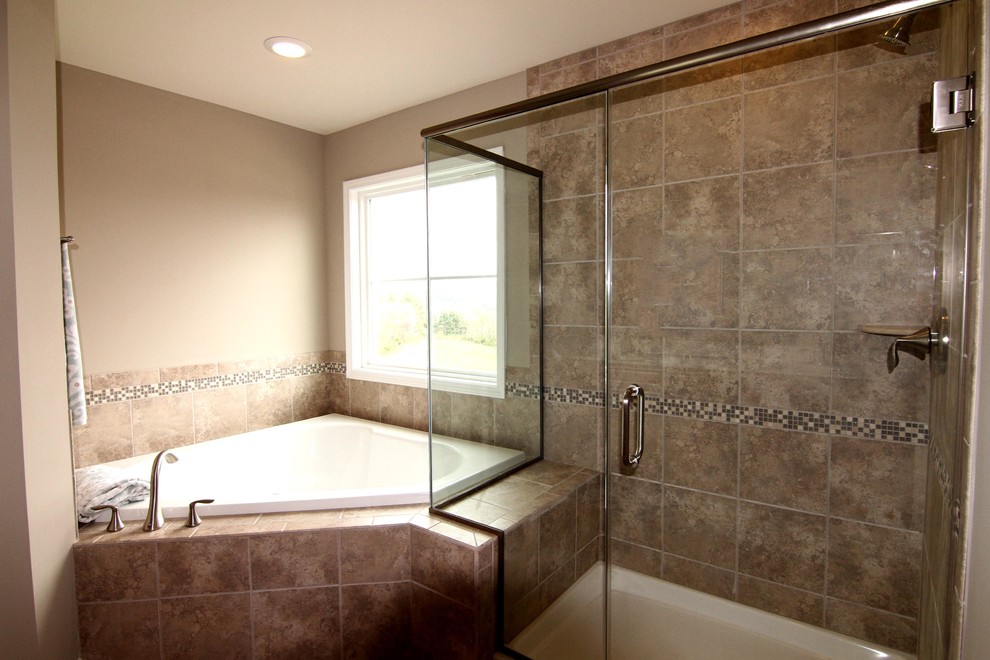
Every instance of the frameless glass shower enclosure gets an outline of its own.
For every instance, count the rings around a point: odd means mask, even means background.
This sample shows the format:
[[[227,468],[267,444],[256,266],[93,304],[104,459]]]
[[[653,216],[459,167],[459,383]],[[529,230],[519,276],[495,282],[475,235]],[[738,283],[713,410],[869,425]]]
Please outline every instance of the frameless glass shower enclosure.
[[[504,537],[501,633],[507,647],[535,658],[667,658],[678,627],[639,617],[641,600],[670,583],[899,651],[943,658],[948,651],[960,577],[958,529],[950,529],[968,458],[960,437],[968,397],[964,349],[972,334],[966,319],[971,138],[966,130],[931,133],[932,81],[969,75],[967,1],[935,8],[905,2],[875,4],[875,11],[911,12],[911,21],[847,21],[827,17],[693,55],[702,22],[662,32],[672,64],[635,77],[587,83],[573,95],[558,91],[574,63],[540,67],[529,80],[534,93],[550,93],[541,107],[522,104],[426,132],[430,183],[431,324],[437,374],[433,383],[434,434],[488,424],[474,438],[521,451],[522,457],[597,472],[601,506],[568,540],[574,559],[545,564],[540,535],[556,530],[541,523]],[[494,251],[495,292],[486,294],[492,310],[502,301],[503,387],[465,394],[440,383],[448,335],[461,327],[449,312],[469,309],[485,296],[445,294],[443,253],[466,254],[477,241]],[[474,239],[448,219],[439,192],[459,172],[501,172],[505,211]],[[616,67],[617,46],[597,50],[596,71]],[[534,543],[542,550],[530,560],[513,552],[513,544]],[[758,10],[740,9],[740,25],[757,24]],[[632,39],[621,53],[631,62],[643,56]],[[790,28],[800,41],[773,42]],[[434,443],[434,482],[443,457]],[[774,48],[746,50],[762,39]]]

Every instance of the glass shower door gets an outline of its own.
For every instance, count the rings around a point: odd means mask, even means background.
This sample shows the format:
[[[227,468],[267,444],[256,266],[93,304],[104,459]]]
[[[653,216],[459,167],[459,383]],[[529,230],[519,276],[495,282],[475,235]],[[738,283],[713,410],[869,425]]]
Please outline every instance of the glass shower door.
[[[608,105],[607,351],[606,388],[608,451],[609,658],[672,658],[684,644],[705,644],[710,657],[719,657],[713,633],[681,639],[691,627],[647,616],[681,587],[898,649],[913,650],[917,643],[929,412],[929,364],[906,356],[891,373],[885,361],[891,338],[861,332],[862,327],[880,325],[917,329],[930,324],[935,260],[935,140],[923,124],[937,61],[938,12],[917,16],[910,47],[898,53],[876,47],[883,25],[857,29],[613,90]]]

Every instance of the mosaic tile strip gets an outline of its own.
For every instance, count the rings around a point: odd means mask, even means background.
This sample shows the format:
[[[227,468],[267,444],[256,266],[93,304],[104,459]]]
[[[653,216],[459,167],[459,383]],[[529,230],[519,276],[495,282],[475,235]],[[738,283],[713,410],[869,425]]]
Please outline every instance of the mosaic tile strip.
[[[507,383],[505,389],[507,395],[523,398],[538,399],[540,398],[540,386],[536,385],[519,383]]]
[[[858,438],[925,444],[929,442],[930,433],[927,424],[912,421],[884,420],[817,412],[783,410],[690,400],[672,399],[646,396],[645,401],[646,412],[656,414],[719,422]],[[602,406],[604,398],[601,392],[554,387],[546,387],[544,393],[544,398],[549,401],[576,404]],[[619,404],[618,396],[613,395],[610,402],[611,408],[617,408]]]
[[[283,379],[287,378],[329,373],[344,374],[346,370],[344,363],[336,362],[327,362],[268,369],[248,371],[196,379],[168,381],[159,383],[99,390],[86,393],[87,404],[94,405],[177,394],[198,390],[207,390]]]

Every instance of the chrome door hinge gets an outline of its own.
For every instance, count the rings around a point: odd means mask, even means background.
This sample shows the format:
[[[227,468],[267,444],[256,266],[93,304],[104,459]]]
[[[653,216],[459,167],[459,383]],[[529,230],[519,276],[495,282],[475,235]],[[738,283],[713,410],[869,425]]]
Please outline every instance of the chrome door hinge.
[[[974,75],[970,75],[934,82],[932,94],[932,133],[938,133],[967,128],[973,124],[973,112],[975,108]]]

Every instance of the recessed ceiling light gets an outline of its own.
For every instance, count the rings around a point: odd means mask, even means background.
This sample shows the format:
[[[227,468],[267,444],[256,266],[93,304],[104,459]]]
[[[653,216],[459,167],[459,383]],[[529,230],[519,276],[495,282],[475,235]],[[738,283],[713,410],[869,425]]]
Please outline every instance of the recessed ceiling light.
[[[295,59],[305,57],[312,54],[312,47],[307,43],[295,38],[278,36],[269,38],[264,41],[264,45],[267,49],[276,54],[283,57]]]

